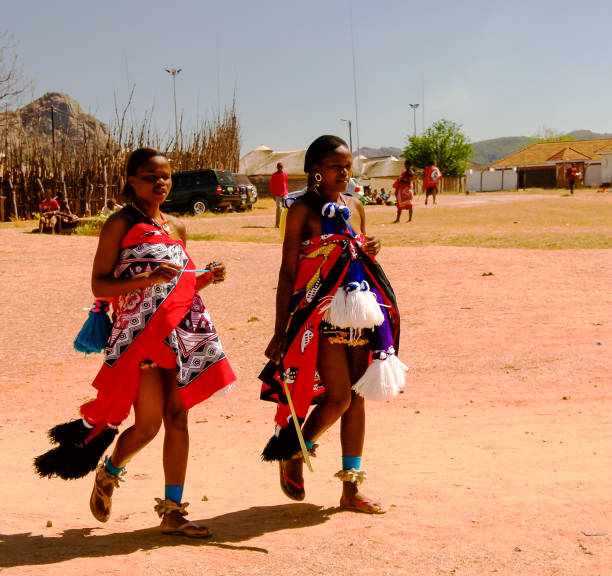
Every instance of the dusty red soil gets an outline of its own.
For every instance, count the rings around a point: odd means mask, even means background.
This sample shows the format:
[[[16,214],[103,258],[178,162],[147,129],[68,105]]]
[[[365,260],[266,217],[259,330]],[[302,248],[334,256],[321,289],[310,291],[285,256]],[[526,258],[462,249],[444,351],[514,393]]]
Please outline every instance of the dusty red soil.
[[[273,324],[273,305],[280,254],[279,245],[193,242],[188,249],[197,263],[223,258],[228,268],[227,282],[202,292],[239,379],[233,394],[195,407],[190,414],[192,442],[186,492],[191,519],[204,521],[216,534],[209,542],[157,535],[153,498],[163,494],[160,437],[130,462],[127,480],[115,495],[112,519],[102,526],[91,517],[87,506],[93,477],[71,482],[38,479],[32,471],[31,458],[49,448],[44,432],[54,424],[75,417],[78,405],[93,393],[89,385],[100,364],[100,358],[76,353],[71,345],[90,305],[89,274],[96,238],[37,236],[15,229],[0,230],[0,277],[3,283],[0,373],[2,398],[0,496],[0,572],[9,575],[213,574],[540,575],[608,575],[612,573],[610,474],[612,467],[611,367],[612,261],[609,251],[538,251],[465,248],[383,248],[380,258],[396,290],[403,320],[400,356],[411,368],[405,393],[388,405],[369,404],[364,468],[370,476],[363,490],[390,505],[388,515],[375,517],[337,511],[341,485],[333,476],[341,464],[337,426],[323,437],[312,474],[306,473],[307,501],[293,504],[280,493],[275,466],[261,462],[258,455],[272,430],[273,406],[258,401],[258,374]]]

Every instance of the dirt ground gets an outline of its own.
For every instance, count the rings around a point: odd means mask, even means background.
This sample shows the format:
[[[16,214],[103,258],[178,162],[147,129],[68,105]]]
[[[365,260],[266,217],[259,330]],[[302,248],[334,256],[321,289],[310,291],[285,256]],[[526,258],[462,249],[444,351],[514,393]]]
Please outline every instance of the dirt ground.
[[[364,466],[369,478],[363,490],[390,505],[388,515],[375,517],[337,511],[341,484],[332,476],[340,467],[339,431],[336,426],[322,438],[312,474],[306,472],[307,501],[293,504],[280,493],[277,467],[260,461],[259,453],[272,431],[273,406],[259,401],[258,372],[264,363],[263,351],[273,328],[275,284],[280,260],[280,245],[245,243],[193,242],[188,249],[197,263],[223,258],[228,268],[228,281],[202,292],[239,379],[233,394],[198,405],[190,414],[191,453],[184,499],[191,502],[189,519],[201,520],[215,532],[212,540],[198,541],[157,534],[152,499],[163,495],[160,436],[129,464],[127,480],[116,493],[111,521],[98,525],[87,508],[93,477],[71,482],[38,479],[32,471],[32,458],[48,449],[45,430],[76,415],[77,407],[94,392],[89,385],[100,365],[100,356],[85,357],[71,347],[90,304],[89,273],[97,238],[38,236],[7,228],[0,230],[0,277],[3,282],[0,375],[1,380],[0,467],[0,573],[10,575],[154,574],[175,575],[292,574],[590,576],[612,574],[612,510],[610,505],[612,457],[612,290],[612,258],[609,250],[544,251],[444,247],[384,248],[379,257],[395,288],[403,322],[400,356],[410,367],[405,392],[390,404],[369,404]]]

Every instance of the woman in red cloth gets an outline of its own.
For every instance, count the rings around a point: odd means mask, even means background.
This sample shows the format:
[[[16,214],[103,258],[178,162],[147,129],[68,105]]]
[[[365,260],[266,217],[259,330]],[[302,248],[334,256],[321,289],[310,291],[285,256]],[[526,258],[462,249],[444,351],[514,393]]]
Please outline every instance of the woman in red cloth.
[[[404,209],[407,209],[409,214],[409,223],[412,219],[413,210],[414,182],[415,175],[410,160],[405,160],[405,169],[394,183],[392,188],[395,188],[397,215],[394,223],[399,223],[401,214]]]
[[[235,378],[198,291],[211,283],[225,279],[225,267],[212,262],[204,273],[196,275],[196,267],[185,251],[186,233],[184,225],[176,218],[162,214],[160,208],[171,188],[171,173],[168,161],[159,151],[143,148],[133,152],[127,163],[124,195],[128,203],[123,209],[111,215],[102,228],[92,270],[92,289],[96,298],[112,299],[116,315],[106,349],[104,364],[93,383],[98,397],[80,407],[83,420],[61,425],[49,433],[60,446],[37,459],[36,464],[39,474],[66,478],[82,476],[94,467],[109,442],[104,442],[100,452],[90,454],[105,435],[111,442],[116,429],[134,407],[135,423],[119,436],[113,452],[97,469],[90,505],[93,516],[103,523],[110,517],[112,493],[124,476],[126,463],[156,436],[163,422],[164,428],[163,462],[165,481],[165,497],[157,500],[156,511],[162,519],[161,532],[203,538],[211,535],[208,529],[185,519],[187,503],[181,502],[189,448],[188,409],[220,390],[229,389]],[[82,435],[80,442],[74,439],[71,429]]]
[[[291,205],[288,211],[276,300],[275,332],[264,353],[270,360],[260,375],[263,382],[261,399],[277,402],[276,431],[262,453],[263,460],[279,462],[281,490],[291,499],[303,500],[305,496],[302,468],[305,454],[301,453],[297,428],[301,428],[305,451],[312,451],[318,438],[340,418],[341,424],[342,468],[336,475],[343,483],[340,508],[378,515],[387,511],[382,504],[363,495],[358,487],[366,476],[361,467],[365,430],[365,398],[390,399],[403,384],[403,366],[395,356],[399,335],[399,316],[392,289],[374,257],[380,249],[379,240],[366,235],[365,210],[359,201],[345,194],[351,171],[352,159],[346,143],[338,137],[326,135],[315,140],[306,152],[304,169],[309,179],[309,190]],[[308,416],[311,403],[317,404]]]

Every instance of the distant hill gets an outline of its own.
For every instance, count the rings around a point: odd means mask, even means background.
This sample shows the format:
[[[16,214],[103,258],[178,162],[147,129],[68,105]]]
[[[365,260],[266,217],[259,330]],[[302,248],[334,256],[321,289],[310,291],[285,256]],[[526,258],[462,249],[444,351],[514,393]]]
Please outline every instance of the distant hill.
[[[612,138],[612,133],[596,133],[589,130],[576,130],[566,134],[574,140],[590,140],[608,138]]]
[[[488,165],[502,158],[518,151],[532,143],[533,138],[524,136],[517,136],[513,137],[504,137],[474,142],[472,144],[473,153],[470,161],[476,164],[483,165]]]
[[[533,143],[535,139],[534,137],[520,136],[514,137],[505,137],[480,141],[472,143],[473,154],[470,159],[473,163],[483,165],[488,165],[520,150]],[[612,134],[608,133],[596,133],[589,130],[576,130],[563,135],[572,140],[591,140],[605,138],[612,138]]]
[[[23,134],[29,139],[36,137],[39,146],[50,149],[55,130],[55,141],[57,150],[63,141],[73,146],[82,145],[84,137],[89,144],[97,140],[103,147],[111,136],[107,125],[89,114],[84,113],[77,101],[62,93],[50,92],[15,111],[10,111],[5,114],[0,114],[0,121],[8,123],[8,135],[11,140],[18,141]]]
[[[393,156],[400,157],[402,153],[403,149],[395,147],[386,147],[374,148],[366,147],[362,147],[358,150],[360,154],[368,158],[382,157]]]

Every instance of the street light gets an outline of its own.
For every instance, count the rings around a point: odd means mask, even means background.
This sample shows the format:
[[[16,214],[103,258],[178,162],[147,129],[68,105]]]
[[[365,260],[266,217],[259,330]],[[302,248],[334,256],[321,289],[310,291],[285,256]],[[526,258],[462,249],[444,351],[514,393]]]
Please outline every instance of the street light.
[[[176,76],[180,73],[182,69],[169,68],[171,69],[165,69],[168,73],[172,75],[173,85],[173,95],[174,107],[175,129],[175,150],[178,149],[178,121],[177,117],[176,94],[176,83],[175,85]]]
[[[416,110],[419,106],[418,102],[414,104],[409,104],[413,111],[413,116],[414,132],[414,136],[416,139]]]
[[[350,119],[346,119],[342,118],[340,120],[347,123],[348,124],[349,136],[349,145],[351,154],[352,156],[352,149],[353,151],[352,142],[352,123]]]

